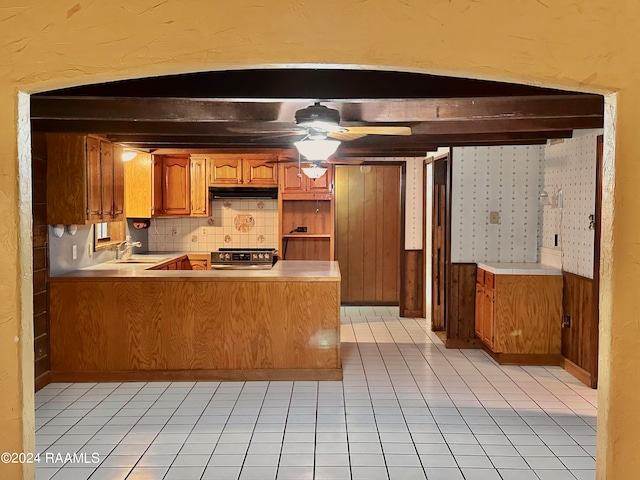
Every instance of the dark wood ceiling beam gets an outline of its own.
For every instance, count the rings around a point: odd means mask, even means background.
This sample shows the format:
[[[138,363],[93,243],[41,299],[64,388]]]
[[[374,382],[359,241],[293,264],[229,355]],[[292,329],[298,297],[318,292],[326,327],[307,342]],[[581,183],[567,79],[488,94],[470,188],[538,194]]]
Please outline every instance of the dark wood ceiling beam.
[[[293,123],[296,110],[309,106],[314,100],[248,101],[194,98],[115,97],[33,96],[31,103],[31,115],[33,119],[94,121],[103,119],[139,122],[272,122]],[[517,97],[489,97],[430,99],[379,99],[328,101],[323,105],[340,110],[343,122],[370,123],[402,123],[459,120],[500,119],[603,117],[604,106],[602,96],[585,94],[575,95],[548,95]]]
[[[282,136],[262,136],[258,137],[244,136],[230,136],[226,137],[205,135],[172,135],[128,134],[110,134],[106,136],[112,141],[131,144],[140,143],[198,143],[215,145],[220,144],[246,144],[255,146],[257,141],[260,145],[291,143],[299,139],[300,135]],[[536,132],[500,132],[461,134],[413,135],[409,137],[392,137],[394,141],[410,143],[437,143],[479,141],[522,141],[555,138],[570,138],[573,130],[551,130]],[[377,141],[386,143],[390,140],[388,136],[373,136],[369,135],[366,141]]]
[[[116,120],[55,120],[33,119],[32,126],[35,131],[57,132],[100,133],[116,136],[133,134],[158,136],[163,135],[177,136],[181,135],[196,136],[200,135],[229,137],[234,136],[246,136],[265,137],[297,132],[300,128],[290,123],[262,123],[224,122],[210,123],[194,122],[190,123],[174,122],[135,122]],[[471,119],[464,121],[436,121],[415,123],[411,125],[413,135],[472,134],[483,134],[511,132],[535,132],[564,131],[588,128],[602,128],[604,119],[597,117],[573,117],[575,118],[513,119]]]

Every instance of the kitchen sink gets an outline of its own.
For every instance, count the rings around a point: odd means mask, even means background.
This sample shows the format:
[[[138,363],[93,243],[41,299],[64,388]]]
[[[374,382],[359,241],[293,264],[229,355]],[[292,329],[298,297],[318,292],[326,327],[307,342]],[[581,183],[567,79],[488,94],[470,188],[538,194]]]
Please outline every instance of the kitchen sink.
[[[119,259],[113,260],[107,263],[116,264],[154,264],[162,262],[167,260],[171,258],[170,256],[164,256],[150,255],[138,254],[130,257],[126,259]]]
[[[139,263],[148,264],[152,264],[157,263],[160,261],[156,259],[127,259],[125,260],[117,260],[113,263],[135,264]]]

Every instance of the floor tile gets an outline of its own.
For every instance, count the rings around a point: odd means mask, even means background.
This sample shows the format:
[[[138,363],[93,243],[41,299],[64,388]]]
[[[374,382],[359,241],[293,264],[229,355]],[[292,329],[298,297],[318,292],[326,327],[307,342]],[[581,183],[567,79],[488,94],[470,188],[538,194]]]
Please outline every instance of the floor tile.
[[[152,382],[73,384],[51,384],[36,393],[36,440],[39,451],[60,452],[98,452],[103,463],[93,471],[92,480],[125,478],[131,472],[130,478],[200,478],[217,480],[315,478],[319,480],[352,479],[464,480],[498,479],[507,480],[563,480],[571,475],[580,480],[594,480],[597,395],[558,367],[499,366],[482,351],[445,349],[425,320],[398,318],[398,307],[342,307],[343,382]],[[48,464],[37,467],[37,478],[83,476],[85,465],[69,465],[59,471]]]

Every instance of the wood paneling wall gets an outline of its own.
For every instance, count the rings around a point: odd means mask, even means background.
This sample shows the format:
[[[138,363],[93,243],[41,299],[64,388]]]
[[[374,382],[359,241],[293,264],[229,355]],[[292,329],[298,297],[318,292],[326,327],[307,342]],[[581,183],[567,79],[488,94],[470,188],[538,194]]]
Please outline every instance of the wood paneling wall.
[[[401,180],[401,165],[369,165],[365,167],[340,165],[335,167],[336,258],[339,262],[342,278],[342,304],[361,305],[398,305],[400,301],[400,257],[402,245]]]
[[[35,385],[36,391],[49,383],[50,359],[50,328],[48,306],[48,238],[47,215],[47,152],[46,137],[43,133],[33,132],[32,139],[32,180],[33,238],[33,299],[34,315]]]
[[[339,332],[340,328],[340,292],[338,281],[189,281],[164,281],[160,279],[145,279],[145,281],[75,281],[51,283],[51,332],[52,376],[55,381],[105,381],[177,379],[289,379],[338,380],[342,378]]]
[[[563,307],[562,354],[571,364],[565,364],[565,368],[586,384],[595,389],[597,383],[598,353],[597,345],[598,337],[598,316],[594,309],[593,280],[570,273],[563,272]]]
[[[424,254],[423,250],[404,250],[404,272],[402,276],[401,288],[402,294],[400,301],[400,316],[424,318],[425,314],[424,303]]]
[[[446,347],[451,348],[481,348],[481,343],[475,336],[475,311],[476,277],[477,267],[475,263],[458,263],[450,265],[446,309]]]

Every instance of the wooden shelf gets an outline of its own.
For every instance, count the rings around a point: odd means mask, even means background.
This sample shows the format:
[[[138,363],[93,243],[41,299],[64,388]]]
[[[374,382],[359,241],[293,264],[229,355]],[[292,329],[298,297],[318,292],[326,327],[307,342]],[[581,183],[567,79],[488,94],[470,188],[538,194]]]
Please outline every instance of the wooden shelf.
[[[283,234],[282,237],[283,238],[331,238],[331,234],[309,234],[303,233],[301,234]]]

